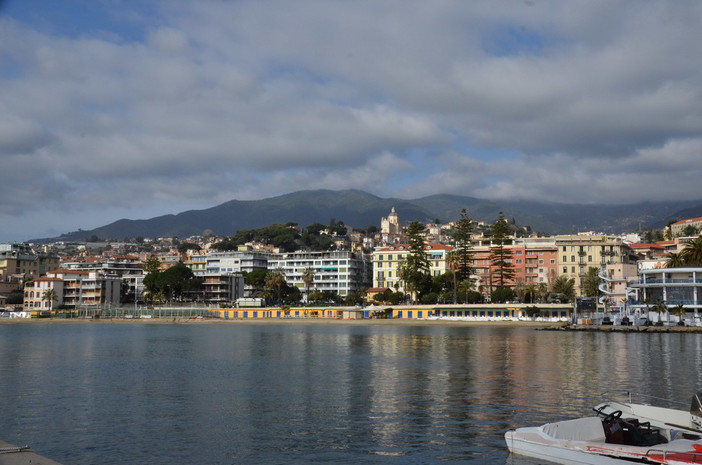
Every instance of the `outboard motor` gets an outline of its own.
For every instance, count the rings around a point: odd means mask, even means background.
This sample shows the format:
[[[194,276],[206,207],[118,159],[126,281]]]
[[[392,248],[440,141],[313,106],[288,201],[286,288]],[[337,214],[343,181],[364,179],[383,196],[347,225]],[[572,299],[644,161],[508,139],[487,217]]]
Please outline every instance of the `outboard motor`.
[[[702,432],[702,392],[699,392],[693,396],[690,410],[691,418],[691,422],[694,427]]]

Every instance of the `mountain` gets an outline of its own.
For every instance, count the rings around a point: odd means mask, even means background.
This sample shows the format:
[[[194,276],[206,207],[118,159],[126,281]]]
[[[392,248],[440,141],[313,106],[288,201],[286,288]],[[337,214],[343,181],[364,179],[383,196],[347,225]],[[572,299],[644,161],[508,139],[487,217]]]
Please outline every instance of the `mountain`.
[[[555,234],[570,233],[589,230],[610,233],[635,231],[639,226],[661,228],[672,220],[702,216],[702,200],[673,202],[648,202],[630,205],[594,205],[564,204],[528,201],[495,201],[455,195],[435,195],[412,200],[379,197],[359,190],[312,190],[292,193],[260,200],[248,201],[233,200],[207,209],[186,211],[175,215],[166,215],[144,220],[123,219],[89,231],[80,230],[49,239],[40,239],[36,241],[81,241],[92,236],[112,240],[139,237],[187,237],[201,234],[207,229],[218,235],[233,235],[237,230],[260,228],[271,224],[294,222],[304,227],[315,222],[326,224],[333,218],[355,227],[379,226],[381,217],[387,216],[393,206],[403,223],[416,220],[424,222],[438,219],[445,223],[459,218],[461,209],[465,208],[472,219],[493,223],[501,210],[508,219],[514,218],[517,224],[531,226],[534,231]]]

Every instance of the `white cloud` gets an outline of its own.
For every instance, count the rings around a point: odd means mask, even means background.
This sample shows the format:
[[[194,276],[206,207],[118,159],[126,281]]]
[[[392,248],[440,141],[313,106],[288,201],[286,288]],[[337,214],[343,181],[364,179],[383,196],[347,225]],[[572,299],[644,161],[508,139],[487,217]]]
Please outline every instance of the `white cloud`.
[[[694,181],[702,174],[699,136],[702,132],[702,44],[698,39],[702,5],[695,1],[543,1],[510,3],[437,1],[273,2],[204,0],[200,2],[165,1],[149,5],[149,15],[137,8],[119,12],[119,23],[142,29],[144,41],[134,40],[140,35],[94,24],[92,31],[62,37],[9,18],[0,19],[0,172],[1,215],[33,209],[68,208],[87,211],[133,205],[141,210],[167,204],[174,214],[185,206],[208,205],[234,198],[260,198],[306,188],[361,188],[382,195],[413,197],[443,192],[484,197],[594,202],[699,198]]]

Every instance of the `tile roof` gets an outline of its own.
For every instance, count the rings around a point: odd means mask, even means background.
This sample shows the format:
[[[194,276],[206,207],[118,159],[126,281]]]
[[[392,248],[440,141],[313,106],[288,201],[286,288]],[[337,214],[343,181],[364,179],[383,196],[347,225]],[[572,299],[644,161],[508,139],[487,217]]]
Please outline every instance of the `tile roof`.
[[[687,224],[691,223],[702,222],[702,217],[696,217],[698,218],[693,218],[681,220],[671,224],[675,225],[680,225]]]
[[[391,246],[382,247],[375,249],[375,252],[404,251],[409,250],[409,244],[396,244]],[[434,243],[426,243],[425,246],[425,250],[429,251],[432,250],[453,250],[452,246],[442,244]]]

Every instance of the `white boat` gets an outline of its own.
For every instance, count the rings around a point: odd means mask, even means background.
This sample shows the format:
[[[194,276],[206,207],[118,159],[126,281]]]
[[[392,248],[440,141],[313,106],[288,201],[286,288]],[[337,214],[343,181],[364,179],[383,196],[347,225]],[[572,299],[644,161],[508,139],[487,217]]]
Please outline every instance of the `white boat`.
[[[602,403],[594,407],[594,411],[599,415],[605,416],[620,411],[625,418],[632,417],[637,418],[641,421],[648,421],[653,426],[660,428],[675,428],[683,430],[688,430],[692,432],[702,432],[702,393],[697,393],[692,398],[690,410],[689,412],[682,410],[658,407],[645,403],[635,403],[631,402],[631,394],[628,402],[610,400]]]
[[[700,416],[683,411],[639,404],[609,402],[598,405],[595,409],[601,415],[551,423],[536,427],[526,427],[507,431],[505,437],[508,448],[511,453],[568,465],[584,464],[595,465],[667,464],[671,465],[702,464],[702,433],[696,423]],[[699,406],[699,394],[693,398],[693,410]],[[614,406],[622,407],[613,411]],[[637,413],[647,416],[637,417]]]

